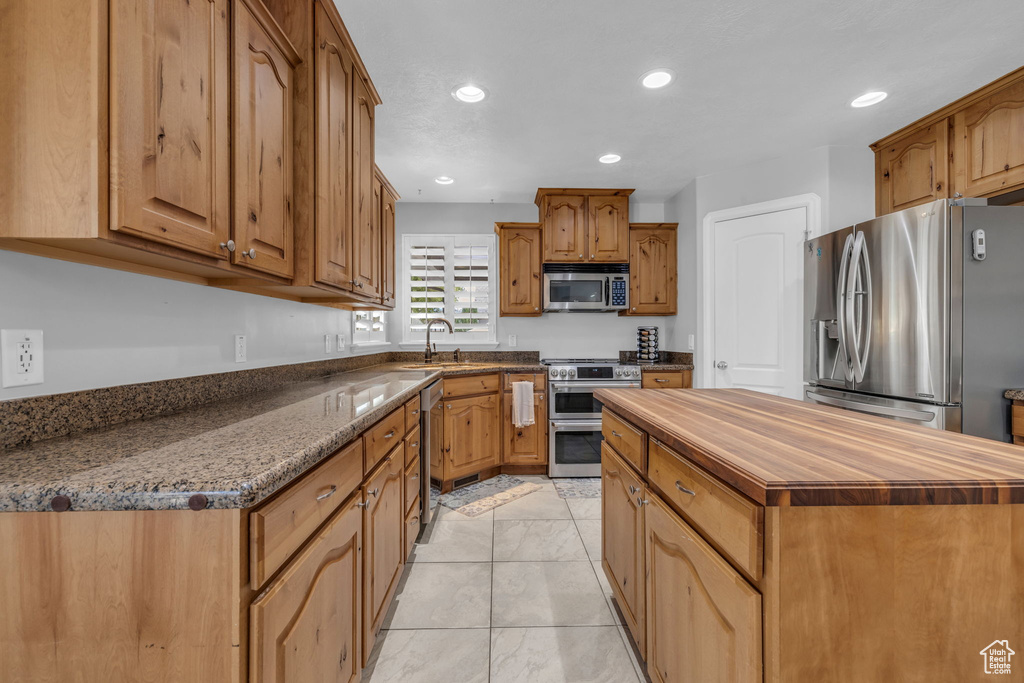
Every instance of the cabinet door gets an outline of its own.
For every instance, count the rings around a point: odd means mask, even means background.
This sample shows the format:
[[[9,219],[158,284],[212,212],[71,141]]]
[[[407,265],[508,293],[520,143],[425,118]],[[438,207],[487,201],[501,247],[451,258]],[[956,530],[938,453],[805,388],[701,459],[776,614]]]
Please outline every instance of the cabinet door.
[[[1024,81],[1020,81],[958,112],[954,118],[955,145],[954,164],[956,191],[967,197],[984,197],[996,195],[1024,186]]]
[[[506,464],[523,465],[546,465],[548,461],[547,451],[548,439],[546,402],[542,393],[534,393],[534,425],[516,428],[512,419],[513,395],[511,391],[503,394],[504,404],[504,432],[502,462]]]
[[[949,167],[949,120],[945,119],[933,125],[884,148],[879,149],[876,155],[876,208],[879,216],[950,196],[948,187]]]
[[[630,230],[630,304],[629,315],[675,315],[677,311],[677,247],[676,228],[635,228]]]
[[[395,223],[395,211],[396,203],[395,199],[387,189],[383,187],[381,195],[380,222],[382,251],[381,268],[381,301],[384,306],[392,308],[395,306],[396,268]]]
[[[544,196],[541,203],[541,211],[545,262],[578,262],[585,260],[586,242],[586,199],[583,195]]]
[[[589,261],[600,262],[625,263],[629,260],[629,241],[628,196],[590,196],[587,201],[588,205],[587,240],[587,253]]]
[[[500,228],[499,233],[500,289],[500,314],[504,316],[540,316],[542,312],[542,291],[541,287],[542,255],[541,231],[539,225],[530,227],[522,226]]]
[[[353,267],[354,291],[363,297],[375,299],[380,297],[380,233],[377,215],[380,207],[379,184],[375,176],[374,157],[374,143],[375,105],[363,80],[357,76],[354,83],[353,118],[353,172],[352,176],[354,209],[353,230]]]
[[[230,232],[229,71],[228,0],[202,0],[192,3],[170,3],[157,0],[115,0],[110,6],[110,65],[111,229],[194,252],[226,259],[229,252],[218,245],[228,242]]]
[[[361,499],[357,494],[342,506],[308,545],[284,570],[276,580],[251,606],[250,680],[254,683],[301,683],[308,680],[338,683],[359,681],[361,672],[360,649],[361,645],[360,612],[362,596],[362,512],[358,504]]]
[[[444,440],[449,469],[446,473],[446,479],[453,479],[478,472],[500,464],[500,411],[498,393],[468,398],[450,399],[445,402]]]
[[[258,18],[244,1],[234,4],[235,17],[234,92],[234,242],[233,262],[276,275],[290,277],[293,272],[293,175],[292,160],[293,138],[292,103],[295,56],[294,51],[263,8]]]
[[[364,554],[363,601],[364,605],[363,626],[363,665],[365,665],[399,580],[405,557],[404,536],[405,513],[404,488],[404,449],[401,442],[368,478],[362,489],[366,505],[363,518]]]
[[[643,482],[609,445],[602,443],[602,565],[627,624],[641,652],[645,649],[645,590],[644,515],[641,503],[645,494]]]
[[[645,507],[647,591],[647,665],[651,680],[660,683],[683,681],[700,681],[704,683],[751,683],[762,680],[761,596],[709,545],[656,496],[649,492]]]
[[[353,218],[351,184],[351,127],[354,69],[351,57],[322,6],[317,2],[316,30],[317,58],[316,66],[317,110],[315,151],[316,166],[315,268],[317,281],[346,290],[352,288],[352,222]]]

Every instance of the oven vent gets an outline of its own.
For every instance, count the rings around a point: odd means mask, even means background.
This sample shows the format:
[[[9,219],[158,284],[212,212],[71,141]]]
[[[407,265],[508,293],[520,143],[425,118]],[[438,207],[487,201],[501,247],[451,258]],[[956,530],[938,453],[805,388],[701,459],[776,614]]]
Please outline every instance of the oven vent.
[[[462,479],[456,479],[453,484],[453,489],[457,489],[465,486],[479,481],[480,477],[479,473],[473,475],[461,478]]]

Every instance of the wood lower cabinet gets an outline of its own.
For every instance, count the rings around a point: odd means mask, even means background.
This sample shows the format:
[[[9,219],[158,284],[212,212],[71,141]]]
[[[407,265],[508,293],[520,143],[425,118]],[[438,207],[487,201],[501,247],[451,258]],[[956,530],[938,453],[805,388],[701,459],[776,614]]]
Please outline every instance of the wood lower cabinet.
[[[525,465],[546,466],[548,462],[548,429],[547,406],[544,393],[534,391],[534,425],[517,427],[513,423],[513,405],[512,392],[503,393],[504,434],[502,452],[502,463],[512,465]]]
[[[646,597],[645,580],[644,513],[642,502],[646,495],[645,483],[608,444],[602,444],[601,470],[602,482],[602,565],[627,625],[640,651],[644,651],[646,639],[645,605]]]
[[[540,225],[527,223],[495,223],[495,230],[499,238],[499,260],[500,316],[540,316],[543,311],[542,280],[542,259],[543,245]]]
[[[364,550],[363,599],[363,641],[362,664],[365,666],[397,585],[406,559],[404,526],[406,521],[404,489],[404,443],[400,439],[399,444],[367,479],[362,488],[362,499],[366,503],[363,518]]]
[[[445,479],[453,480],[500,465],[500,450],[499,446],[501,413],[499,395],[494,393],[479,396],[444,399],[444,433],[446,466]]]
[[[667,371],[649,370],[645,368],[642,373],[641,382],[642,388],[668,389],[675,388],[692,388],[692,370],[672,371]]]
[[[663,223],[659,224],[632,224],[629,230],[629,252],[630,274],[629,309],[621,315],[675,315],[677,311],[677,223]]]
[[[250,679],[251,683],[301,683],[307,681],[338,683],[359,681],[361,676],[361,632],[360,623],[363,569],[363,514],[360,494],[347,501],[281,575],[251,606]]]
[[[293,220],[293,131],[292,108],[294,73],[299,57],[264,6],[256,0],[251,3],[241,0],[235,3],[233,142],[234,166],[234,242],[233,263],[288,278],[292,276],[294,253]]]
[[[1015,400],[1012,405],[1011,412],[1011,432],[1013,439],[1013,443],[1019,445],[1024,445],[1024,401],[1019,400]]]
[[[151,0],[116,0],[110,3],[110,118],[117,123],[110,130],[111,179],[111,229],[222,260],[230,254],[219,245],[230,239],[230,211],[229,100],[230,96],[228,0],[207,0],[181,5]]]
[[[645,508],[645,539],[647,582],[647,667],[651,679],[660,683],[683,681],[750,683],[762,680],[761,634],[762,614],[761,596],[691,528],[676,515],[654,493],[648,493]]]
[[[595,262],[622,263],[630,260],[629,215],[629,196],[589,196],[587,202],[587,260]]]

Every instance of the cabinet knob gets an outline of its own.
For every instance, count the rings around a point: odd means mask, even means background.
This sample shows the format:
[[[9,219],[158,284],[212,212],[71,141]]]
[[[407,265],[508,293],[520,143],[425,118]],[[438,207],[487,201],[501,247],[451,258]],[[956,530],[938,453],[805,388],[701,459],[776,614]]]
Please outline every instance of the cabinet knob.
[[[251,259],[255,259],[256,255],[256,250],[253,248],[251,248],[247,251],[242,251],[241,254],[243,257],[247,257]]]
[[[535,307],[535,309],[533,310],[538,311],[539,309],[539,307]]]
[[[638,506],[641,506],[649,504],[649,500],[643,499],[639,497],[637,497],[636,501]]]
[[[628,485],[628,489],[631,495],[635,495],[639,490],[638,488],[632,485]]]
[[[581,258],[581,259],[585,256],[582,254],[583,253],[579,254],[579,258]]]
[[[636,311],[636,307],[632,307],[632,311]]]
[[[367,508],[369,504],[369,501],[366,501],[362,502],[356,503],[356,507],[365,508]]]
[[[368,492],[371,496],[377,497],[379,493],[379,488],[376,488]]]
[[[235,242],[232,240],[227,240],[229,241],[220,243],[220,248],[225,249],[229,252],[234,252],[236,248]]]

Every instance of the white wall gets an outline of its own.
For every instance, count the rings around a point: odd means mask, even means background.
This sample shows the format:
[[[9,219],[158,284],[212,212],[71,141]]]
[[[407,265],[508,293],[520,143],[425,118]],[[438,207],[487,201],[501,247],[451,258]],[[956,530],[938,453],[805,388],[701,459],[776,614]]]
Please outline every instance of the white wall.
[[[498,318],[497,325],[498,350],[510,350],[508,335],[517,335],[517,350],[539,351],[542,357],[617,357],[618,351],[635,349],[636,342],[635,329],[638,325],[658,325],[663,332],[661,346],[667,350],[679,350],[673,342],[674,317],[621,317],[613,313],[548,313],[536,318]],[[447,203],[421,203],[400,201],[396,210],[396,241],[400,246],[402,234],[449,234],[480,233],[493,234],[495,222],[538,222],[538,207],[534,204]],[[659,222],[665,219],[664,205],[630,203],[630,219],[634,222]],[[451,349],[452,345],[444,343],[444,333],[435,337],[439,349]],[[391,341],[401,341],[401,332],[395,325],[392,329]],[[404,296],[400,282],[397,297]]]
[[[343,334],[351,342],[351,312],[297,303],[0,250],[0,329],[40,329],[44,331],[45,384],[0,390],[0,399],[7,399],[341,357],[353,354],[349,343],[343,353],[324,354],[324,334]],[[247,335],[247,363],[234,363],[233,344],[235,334]]]

